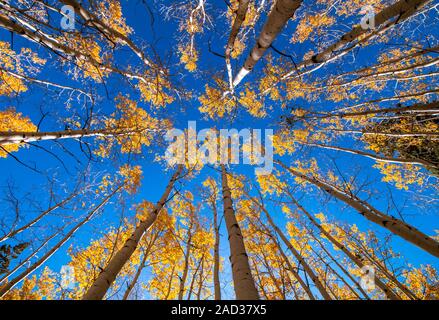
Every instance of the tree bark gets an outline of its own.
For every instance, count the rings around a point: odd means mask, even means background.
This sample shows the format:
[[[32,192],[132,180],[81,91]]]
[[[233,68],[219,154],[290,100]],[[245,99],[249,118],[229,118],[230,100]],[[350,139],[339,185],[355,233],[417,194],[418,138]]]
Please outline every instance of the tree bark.
[[[121,70],[111,65],[104,64],[94,59],[91,55],[83,53],[75,49],[71,48],[39,29],[30,25],[29,24],[25,27],[10,19],[6,16],[0,13],[0,26],[25,38],[32,42],[43,45],[56,53],[60,53],[83,60],[87,61],[91,64],[98,70],[103,70],[120,74],[128,78],[138,80],[148,84],[150,83],[150,79],[142,75],[136,74],[127,70]]]
[[[68,139],[75,139],[87,137],[106,136],[111,136],[126,135],[132,133],[128,131],[109,130],[105,129],[95,130],[89,130],[83,129],[81,130],[71,130],[51,132],[0,132],[0,146],[11,144],[15,144],[26,143],[49,140]]]
[[[421,103],[408,106],[403,106],[388,108],[379,109],[373,110],[368,110],[355,112],[337,113],[339,112],[331,113],[326,115],[318,116],[320,115],[312,116],[305,116],[304,119],[310,118],[313,119],[324,119],[336,117],[341,118],[346,118],[360,116],[382,114],[386,113],[401,114],[408,113],[408,114],[417,112],[418,111],[424,113],[430,113],[439,112],[439,102],[435,101],[437,102],[427,103],[428,104]]]
[[[220,243],[220,238],[218,222],[218,214],[216,204],[216,193],[215,195],[215,199],[211,201],[211,206],[213,211],[214,225],[215,238],[214,249],[214,264],[213,269],[214,291],[214,299],[217,300],[221,300],[221,296],[220,277],[219,275],[220,263],[219,249]]]
[[[395,25],[402,22],[412,15],[426,4],[432,0],[400,0],[382,10],[382,11],[375,15],[375,26],[378,27],[389,21],[390,19],[394,19],[393,21],[388,23]],[[368,33],[369,29],[363,27],[358,25],[349,32],[342,36],[339,41],[330,46],[325,50],[314,56],[311,59],[313,63],[322,63],[329,59],[334,52],[338,51],[347,44],[359,38],[364,34]]]
[[[244,64],[244,65],[235,78],[233,82],[233,86],[237,86],[249,72],[251,72],[256,64],[264,54],[267,49],[269,48],[280,32],[285,26],[289,19],[293,17],[296,11],[302,3],[302,0],[277,0],[269,14],[266,22],[261,32],[256,44]]]
[[[343,152],[363,156],[369,158],[378,162],[390,163],[409,164],[426,166],[436,167],[438,166],[434,164],[420,159],[419,160],[415,160],[400,158],[393,158],[376,155],[366,152],[360,150],[356,150],[342,147],[325,145],[317,143],[311,143],[296,141],[300,144],[306,145],[308,146],[315,147]]]
[[[116,37],[120,40],[134,52],[142,61],[146,66],[153,67],[154,65],[145,55],[143,51],[134,44],[128,37],[107,25],[102,21],[94,14],[84,8],[81,4],[74,0],[59,0],[64,4],[72,6],[79,15],[84,19],[86,24],[89,23],[102,32],[111,37],[112,36]]]
[[[232,27],[227,44],[225,52],[225,58],[229,81],[229,86],[232,93],[234,89],[233,82],[232,68],[230,61],[230,57],[234,47],[234,44],[240,29],[245,19],[249,4],[250,0],[239,0],[239,5],[237,10],[235,14],[235,18]]]
[[[402,23],[413,15],[432,0],[401,0],[384,9],[375,16],[375,23],[376,27],[382,26],[381,29],[374,30],[370,32],[358,25],[353,27],[351,31],[343,35],[340,40],[314,56],[299,63],[294,70],[290,71],[283,75],[280,79],[285,80],[290,79],[293,75],[297,73],[297,77],[301,77],[319,69],[325,64],[342,57],[367,41],[371,41],[375,37],[382,34],[396,25]],[[315,66],[314,68],[303,72],[298,71],[311,66]],[[267,94],[274,86],[264,90],[263,94]],[[366,34],[366,36],[359,40],[361,36]],[[347,47],[346,46],[348,43],[354,43]],[[354,40],[358,40],[355,44]]]

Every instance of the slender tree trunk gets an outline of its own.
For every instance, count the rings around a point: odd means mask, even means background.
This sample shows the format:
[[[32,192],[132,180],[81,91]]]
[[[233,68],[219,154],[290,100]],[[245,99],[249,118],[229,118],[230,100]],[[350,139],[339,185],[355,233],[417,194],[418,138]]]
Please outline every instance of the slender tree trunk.
[[[400,158],[395,158],[385,157],[358,150],[335,146],[331,146],[317,143],[310,143],[306,142],[296,141],[300,144],[306,145],[308,146],[321,148],[331,150],[339,151],[352,154],[363,156],[369,158],[378,162],[389,163],[409,164],[427,166],[437,167],[438,166],[427,161],[421,160],[415,160]]]
[[[234,91],[232,69],[230,59],[231,54],[233,50],[236,39],[243,22],[244,22],[248,8],[250,0],[239,0],[239,5],[237,10],[235,14],[235,17],[229,37],[225,52],[225,58],[229,81],[229,86],[232,93]]]
[[[230,251],[230,260],[232,268],[232,272],[235,292],[237,300],[258,300],[259,296],[251,271],[247,253],[245,247],[243,237],[238,223],[236,219],[235,212],[232,201],[230,187],[229,189],[227,178],[227,173],[224,165],[221,165],[222,177],[222,188],[224,207],[224,215],[229,237]]]
[[[397,101],[398,101],[411,98],[418,98],[418,99],[439,93],[439,89],[438,88],[434,88],[434,89],[418,92],[412,93],[408,93],[396,96],[390,97],[384,97],[360,103],[353,105],[337,110],[337,112],[342,111],[348,109],[353,109],[361,107],[368,104],[371,105],[377,104],[382,102]]]
[[[220,264],[220,258],[219,254],[220,238],[218,220],[218,214],[216,204],[216,199],[214,199],[211,203],[212,208],[213,212],[214,224],[215,239],[214,248],[214,262],[213,271],[214,293],[214,299],[217,300],[221,300],[221,295],[220,278],[219,274]]]
[[[186,300],[190,300],[192,296],[194,289],[196,278],[197,275],[202,261],[201,262],[201,258],[198,262],[198,263],[194,272],[193,272],[191,281],[188,292]],[[178,300],[182,300],[182,297],[181,299]],[[184,287],[183,288],[184,290]],[[181,293],[181,290],[180,291]]]
[[[187,300],[190,300],[194,289],[196,278],[200,270],[200,276],[202,276],[202,266],[204,258],[204,255],[203,255],[198,262],[197,266],[192,276],[191,283],[190,287],[188,291]],[[200,290],[197,290],[197,300],[200,300],[198,296],[198,291]],[[201,267],[201,271],[200,269]]]
[[[394,76],[416,70],[421,69],[427,68],[435,65],[439,63],[439,58],[434,58],[434,59],[416,64],[393,70],[387,71],[378,71],[371,74],[366,74],[362,75],[350,80],[340,83],[329,84],[318,88],[318,90],[326,90],[329,88],[334,88],[345,87],[354,83],[354,86],[356,86],[384,81],[400,80],[405,79],[416,79],[423,76],[429,76],[429,74],[417,75],[418,74],[411,75],[404,77],[397,77],[393,78]],[[386,79],[378,79],[385,76],[393,76]],[[432,73],[433,76],[437,75],[437,73]],[[360,81],[364,79],[367,79],[367,81]]]
[[[165,299],[163,300],[168,300],[170,294],[172,289],[172,282],[175,272],[176,264],[174,263],[171,274],[169,280],[167,291],[166,296],[165,294]]]
[[[204,272],[204,254],[203,257],[201,259],[201,267],[199,275],[198,288],[196,298],[197,296],[197,300],[201,300],[201,297],[203,285],[205,278],[203,278]]]
[[[84,19],[86,23],[92,25],[105,34],[110,37],[116,37],[120,40],[134,52],[142,61],[146,65],[151,67],[155,66],[145,55],[143,51],[139,48],[126,36],[120,32],[110,26],[106,24],[101,20],[94,14],[84,8],[81,4],[74,0],[59,0],[64,4],[72,6],[79,15]]]
[[[432,238],[423,233],[412,226],[400,220],[386,214],[376,209],[369,204],[359,199],[353,195],[348,194],[335,188],[327,183],[322,181],[315,177],[311,178],[295,170],[288,167],[278,160],[275,160],[276,163],[293,175],[298,177],[320,188],[329,194],[349,205],[370,221],[382,226],[391,232],[412,243],[429,253],[439,258],[439,243]]]
[[[16,265],[13,269],[5,274],[0,280],[0,288],[2,283],[3,283],[10,277],[14,274],[22,267],[26,264],[35,256],[39,253],[41,249],[45,247],[49,242],[51,240],[57,236],[59,232],[56,232],[48,238],[34,251],[22,261]]]
[[[319,239],[313,234],[313,238],[317,241],[322,249],[325,253],[336,265],[350,280],[356,287],[357,289],[362,295],[366,300],[370,300],[369,296],[364,290],[358,282],[343,265],[340,264],[337,260],[325,247],[321,240]],[[360,298],[359,295],[358,298]]]
[[[139,278],[142,272],[146,265],[146,262],[149,256],[149,254],[156,241],[158,237],[158,233],[156,233],[154,237],[150,243],[148,245],[143,255],[142,261],[141,262],[132,281],[128,285],[123,297],[123,300],[127,300],[132,290],[138,281]]]
[[[251,257],[254,268],[254,271],[256,276],[257,282],[257,284],[262,293],[264,298],[267,300],[269,300],[268,294],[267,293],[264,287],[265,286],[262,286],[261,276],[258,267],[258,265],[255,260],[254,257]]]
[[[264,54],[267,49],[269,48],[280,32],[286,25],[289,19],[293,17],[296,11],[302,3],[302,0],[277,0],[269,14],[266,22],[261,32],[256,44],[244,64],[244,65],[235,78],[233,82],[233,86],[237,86],[249,72],[251,72],[256,64]]]
[[[294,268],[291,263],[289,258],[288,258],[280,244],[276,239],[275,242],[283,259],[287,266],[289,272],[290,271],[293,275],[296,280],[297,280],[308,296],[310,300],[316,300],[316,299],[310,288],[305,282],[300,275]]]
[[[130,294],[133,289],[137,283],[140,276],[146,264],[147,256],[147,254],[144,254],[139,266],[136,271],[136,273],[134,277],[127,287],[127,288],[124,293],[122,300],[128,300]]]
[[[88,130],[84,129],[82,130],[72,130],[52,132],[0,132],[0,146],[11,144],[29,143],[33,142],[49,140],[70,139],[75,139],[87,137],[106,136],[111,136],[126,135],[131,133],[129,132],[117,132],[117,130],[108,130],[104,129],[98,130]]]
[[[343,266],[339,263],[337,261],[326,249],[323,244],[312,232],[313,231],[307,230],[312,233],[311,234],[313,238],[320,246],[323,250],[323,251],[330,260],[335,263],[338,268],[355,284],[358,284],[357,288],[361,288],[362,292],[364,292],[364,291],[358,283]],[[350,290],[357,298],[357,299],[361,299],[360,295],[357,292],[347,281],[344,277],[339,274],[330,264],[330,262],[325,261],[324,257],[318,253],[316,249],[312,248],[313,253],[314,253],[325,266],[329,268],[331,272],[339,278]],[[366,296],[367,298],[367,293]]]
[[[335,43],[310,58],[305,60],[298,64],[294,70],[288,72],[280,78],[286,80],[291,78],[295,73],[297,78],[315,71],[319,69],[325,64],[340,58],[366,42],[371,40],[389,30],[396,25],[401,23],[415,14],[428,3],[433,0],[401,0],[384,9],[375,16],[375,22],[376,30],[371,31],[366,28],[364,29],[359,25],[354,26],[351,31],[345,34]],[[297,72],[311,66],[316,66],[308,71]],[[264,91],[263,94],[267,94],[274,86],[274,85]]]
[[[391,19],[395,19],[389,23],[394,25],[402,22],[415,13],[427,3],[431,0],[401,0],[385,8],[374,17],[375,21],[375,27],[377,28],[382,25],[383,25]],[[315,63],[320,63],[324,62],[330,58],[334,52],[340,51],[345,45],[360,38],[364,34],[368,33],[370,30],[359,25],[352,29],[349,33],[344,34],[339,41],[330,46],[325,50],[314,56],[310,59]]]
[[[129,239],[127,239],[124,245],[112,258],[105,269],[100,273],[98,277],[82,298],[84,300],[102,300],[109,288],[112,284],[123,267],[128,261],[138,246],[139,242],[156,220],[163,207],[167,201],[172,190],[183,169],[183,165],[180,165],[169,182],[161,198],[147,218],[139,223],[134,232]]]
[[[191,222],[188,228],[188,236],[186,246],[186,250],[184,258],[184,264],[183,273],[181,277],[180,278],[180,282],[178,300],[183,300],[184,292],[189,269],[189,264],[191,252],[192,242],[192,235],[193,221],[193,217],[191,217]]]
[[[87,216],[78,223],[54,246],[44,255],[38,260],[15,278],[0,288],[0,297],[2,297],[10,290],[21,281],[27,277],[37,269],[43,264],[65,244],[80,228],[93,218],[96,213],[118,192],[122,189],[123,186],[119,186],[107,196],[106,196],[102,202],[87,214]]]
[[[434,47],[422,49],[409,54],[400,56],[393,58],[372,66],[359,69],[341,74],[336,76],[337,79],[344,76],[353,75],[359,75],[363,73],[372,73],[374,69],[375,72],[388,66],[393,66],[403,61],[409,61],[417,57],[424,55],[433,53],[439,51],[439,46],[432,46]]]
[[[365,265],[365,258],[358,254],[354,255],[349,249],[337,240],[317,222],[313,216],[302,206],[299,204],[291,194],[289,194],[291,199],[295,204],[319,230],[325,238],[326,238],[335,246],[339,249],[355,263],[361,270]],[[375,275],[375,282],[376,284],[390,300],[400,300],[400,298],[384,283]]]
[[[421,103],[408,106],[401,106],[388,108],[365,110],[366,111],[350,112],[340,113],[336,111],[334,113],[330,113],[326,115],[318,116],[311,116],[310,119],[324,119],[336,117],[342,118],[346,118],[360,116],[380,114],[387,113],[401,114],[415,112],[419,111],[423,113],[429,112],[439,112],[439,102],[433,102],[429,103]],[[305,116],[304,119],[309,118]]]
[[[252,197],[250,198],[253,202],[258,205],[260,209],[264,212],[267,219],[270,225],[280,237],[284,243],[292,253],[296,259],[303,267],[306,273],[308,274],[322,296],[326,300],[333,300],[329,294],[324,287],[322,283],[314,272],[311,267],[301,255],[294,247],[290,242],[281,229],[276,225],[272,219],[270,214],[262,204],[258,201]]]
[[[339,300],[333,289],[330,284],[329,280],[327,276],[328,272],[328,269],[331,270],[331,268],[327,263],[323,261],[324,266],[326,267],[323,271],[323,269],[319,272],[320,274],[319,276],[324,284],[325,291],[326,289],[332,296],[331,298],[334,300]]]
[[[378,268],[377,269],[381,271],[386,278],[387,278],[397,286],[409,299],[416,300],[421,300],[415,294],[396,278],[396,276],[384,265],[377,259],[369,253],[367,249],[354,235],[347,232],[342,228],[339,228],[346,234],[350,236],[355,242],[357,249],[364,253],[365,258]]]
[[[357,134],[363,136],[363,135],[382,136],[399,138],[412,137],[420,137],[436,139],[436,141],[439,137],[439,132],[420,132],[416,131],[412,132],[393,132],[371,131],[355,130],[335,129],[320,129],[315,132],[335,132],[342,135],[345,134]]]
[[[121,70],[110,65],[104,64],[96,60],[89,54],[85,54],[82,52],[66,45],[57,39],[43,32],[43,30],[28,24],[24,26],[12,20],[8,17],[0,13],[0,26],[25,38],[32,42],[43,45],[56,53],[61,53],[88,62],[96,68],[96,70],[103,70],[120,74],[128,78],[138,80],[147,84],[151,81],[145,77],[126,70]],[[16,15],[14,18],[17,19]]]
[[[308,296],[310,300],[316,300],[316,299],[309,286],[305,282],[300,275],[291,264],[290,260],[284,251],[281,245],[278,240],[273,234],[271,230],[258,218],[259,222],[261,228],[263,228],[265,233],[269,236],[276,245],[284,261],[287,266],[287,269],[292,273],[294,277],[299,283]],[[245,194],[255,203],[259,206],[259,203],[253,198],[244,190]]]

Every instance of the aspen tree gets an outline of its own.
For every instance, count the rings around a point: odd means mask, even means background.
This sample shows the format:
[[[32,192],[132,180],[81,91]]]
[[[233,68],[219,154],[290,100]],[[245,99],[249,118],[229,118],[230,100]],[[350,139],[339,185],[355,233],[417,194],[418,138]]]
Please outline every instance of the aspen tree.
[[[303,2],[300,0],[277,0],[269,14],[266,22],[255,45],[243,66],[233,81],[233,86],[236,87],[248,73],[252,71],[257,62],[261,59],[265,52],[271,45],[277,36],[287,23],[289,19],[293,17],[296,11]]]
[[[285,252],[276,236],[273,233],[270,228],[267,227],[263,221],[261,221],[260,217],[254,217],[258,222],[259,228],[263,230],[263,234],[269,237],[274,243],[287,267],[287,270],[292,273],[293,276],[298,282],[310,300],[315,300],[316,298],[311,289],[309,285],[304,281],[302,276],[299,273],[298,266],[294,266]],[[251,216],[247,219],[253,220],[253,217]],[[254,198],[251,198],[251,201],[254,202]],[[261,250],[265,250],[264,246]],[[255,224],[253,221],[250,223]],[[247,197],[251,197],[248,195],[247,193]],[[252,207],[251,210],[255,210]]]
[[[244,242],[240,227],[236,219],[235,212],[232,201],[230,188],[228,182],[227,172],[225,166],[221,164],[222,188],[224,211],[224,216],[229,237],[230,253],[230,259],[232,270],[235,294],[237,300],[256,300],[260,298],[252,275]]]
[[[231,54],[235,45],[236,40],[241,27],[245,19],[249,4],[250,0],[239,0],[238,8],[235,13],[235,17],[226,47],[225,56],[227,71],[229,79],[229,85],[231,93],[233,93],[234,89],[232,70],[230,59]]]
[[[125,243],[123,247],[116,253],[105,268],[98,277],[90,288],[85,294],[82,299],[85,300],[99,300],[103,299],[108,289],[114,281],[117,275],[136,249],[144,234],[151,228],[167,201],[176,181],[179,179],[183,169],[183,166],[179,165],[177,169],[171,178],[161,198],[150,213],[146,219],[140,222],[131,236]]]
[[[203,182],[203,186],[207,188],[209,193],[208,198],[209,206],[211,207],[213,215],[213,226],[215,235],[214,254],[214,263],[213,276],[215,300],[221,300],[220,274],[220,255],[219,253],[220,239],[217,206],[217,200],[219,196],[219,192],[217,182],[210,177]]]
[[[300,76],[308,74],[321,68],[322,64],[325,64],[334,61],[343,56],[364,43],[372,39],[376,36],[383,33],[394,26],[403,22],[421,10],[425,6],[432,0],[414,0],[410,1],[400,0],[384,9],[375,15],[375,24],[377,31],[371,32],[368,28],[363,28],[359,25],[354,26],[350,32],[344,34],[338,41],[310,57],[297,64],[294,70],[287,72],[280,77],[283,80],[294,78],[294,74],[301,70],[314,66],[312,69],[300,72]],[[264,91],[264,94],[269,92],[274,86],[271,86]]]
[[[363,268],[366,264],[366,259],[360,255],[356,255],[351,252],[347,247],[335,239],[329,232],[325,230],[307,210],[297,202],[297,201],[290,193],[290,197],[294,203],[320,231],[324,237],[328,239],[333,245],[339,249],[349,257],[359,268]],[[394,300],[399,300],[399,297],[395,294],[393,292],[389,287],[376,276],[375,277],[375,282],[378,287],[382,290],[389,299]]]

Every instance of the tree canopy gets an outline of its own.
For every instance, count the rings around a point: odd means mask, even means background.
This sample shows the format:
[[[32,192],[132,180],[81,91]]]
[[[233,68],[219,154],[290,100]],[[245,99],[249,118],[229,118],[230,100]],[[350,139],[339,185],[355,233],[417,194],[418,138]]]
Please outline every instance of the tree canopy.
[[[81,0],[0,0],[0,300],[178,299],[182,300],[235,299],[300,300],[434,300],[439,299],[439,108],[438,93],[439,37],[438,3],[432,0],[224,0],[145,1]],[[230,163],[220,162],[222,155],[233,159],[231,146],[220,156],[209,153],[210,164],[200,160],[200,153],[222,143],[216,134],[225,129],[253,131],[251,147],[238,146],[243,156]],[[183,136],[181,161],[169,161],[170,133],[177,129]],[[269,172],[255,171],[261,157],[271,163]],[[203,143],[195,139],[202,129],[212,129]],[[244,155],[261,148],[260,158],[253,154],[245,164]],[[253,129],[274,134],[256,139]],[[236,134],[226,139],[239,144],[241,140]]]

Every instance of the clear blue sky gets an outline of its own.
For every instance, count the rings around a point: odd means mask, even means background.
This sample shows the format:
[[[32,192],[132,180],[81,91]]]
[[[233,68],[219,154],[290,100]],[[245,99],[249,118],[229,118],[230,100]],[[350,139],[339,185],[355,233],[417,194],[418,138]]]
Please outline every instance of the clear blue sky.
[[[224,28],[224,16],[222,22],[211,25],[209,30],[197,38],[201,53],[198,67],[204,74],[194,76],[186,72],[182,78],[177,72],[181,72],[181,66],[177,67],[176,37],[178,37],[178,23],[174,20],[164,21],[158,12],[158,8],[151,4],[150,8],[154,14],[153,21],[142,1],[122,1],[125,15],[129,25],[135,30],[134,40],[151,44],[159,57],[170,62],[171,73],[185,88],[194,92],[194,99],[182,103],[175,102],[167,107],[165,114],[172,118],[177,128],[183,129],[187,127],[187,121],[197,120],[197,127],[201,129],[214,126],[218,128],[244,128],[265,129],[276,128],[279,116],[285,113],[278,105],[274,105],[267,119],[256,120],[241,111],[233,123],[226,119],[214,121],[203,120],[198,110],[199,104],[197,98],[214,72],[225,73],[224,60],[208,51],[207,42],[211,42],[212,50],[222,54],[229,30]],[[415,191],[401,191],[380,182],[382,177],[378,170],[372,168],[373,161],[352,155],[342,155],[329,151],[313,150],[303,154],[294,155],[294,159],[304,159],[315,156],[323,168],[333,167],[333,159],[342,171],[348,174],[359,169],[358,180],[367,179],[376,183],[368,187],[375,191],[371,201],[378,208],[386,212],[390,189],[397,204],[404,207],[402,212],[404,219],[426,233],[433,235],[435,229],[439,229],[438,206],[429,206],[427,210],[412,199]],[[72,111],[66,111],[66,92],[54,99],[54,93],[32,85],[29,91],[14,98],[0,98],[0,111],[11,105],[37,123],[41,117],[41,111],[50,113],[42,122],[40,130],[48,131],[64,129],[60,119]],[[46,152],[35,148],[23,148],[15,154],[22,161],[29,164],[35,163],[40,170],[57,179],[61,185],[70,186],[77,170],[83,169],[76,161],[51,142],[42,142],[39,144],[55,153],[64,161],[70,173],[66,172],[58,160]],[[34,199],[43,205],[48,201],[45,188],[47,181],[45,177],[21,166],[12,158],[0,159],[0,186],[5,187],[8,181],[13,181],[21,195],[30,192]],[[154,154],[146,153],[133,161],[142,165],[144,174],[140,193],[128,201],[134,203],[142,199],[158,201],[168,181],[169,172],[164,174],[162,165],[153,162]],[[96,230],[104,232],[106,227],[118,222],[121,213],[113,206],[108,206],[103,216],[84,228],[46,264],[58,272],[62,265],[68,262],[66,251],[71,244],[86,246],[91,238],[97,238]],[[371,228],[383,236],[387,233],[366,221],[354,211],[332,201],[328,205],[323,201],[321,193],[307,195],[302,201],[312,213],[324,212],[339,220],[357,224],[364,231]],[[111,76],[105,85],[96,85],[96,89],[103,99],[97,103],[98,110],[108,114],[114,110],[113,98],[120,92],[129,93],[134,99],[139,94],[118,76]],[[81,84],[67,78],[58,65],[52,64],[46,50],[14,34],[13,41],[15,50],[28,46],[50,61],[39,76],[51,81],[74,86]],[[414,265],[432,264],[439,268],[438,260],[404,241],[394,239],[394,250],[401,252],[402,257]],[[297,25],[293,21],[275,43],[275,47],[297,57],[297,62],[310,49],[310,45],[292,45],[287,41]],[[359,68],[376,61],[376,52],[383,49],[382,44],[368,49],[360,49],[356,54],[356,63],[350,67]],[[106,159],[98,163],[92,163],[92,174],[98,176],[115,170],[112,161]],[[200,176],[185,185],[185,189],[195,192],[207,175],[213,171],[206,167]],[[137,64],[136,58],[124,50],[117,55],[117,62],[125,66],[130,62]],[[64,141],[65,146],[84,161],[86,160],[75,141]],[[232,62],[236,72],[255,40],[250,35],[244,55]],[[227,232],[223,225],[221,254],[228,260]],[[418,34],[427,33],[437,38],[438,34],[437,23],[427,28],[421,27]],[[269,204],[270,209],[282,226],[285,222],[280,208]],[[341,66],[336,62],[330,67],[318,72],[319,76],[336,72]],[[240,165],[231,168],[234,172],[252,175],[253,169]],[[0,217],[10,217],[12,212],[2,200]],[[291,106],[311,107],[309,102],[300,99],[290,102]],[[265,62],[261,62],[245,81],[252,82]],[[11,33],[0,30],[0,41],[11,41]],[[223,1],[214,1],[208,5],[221,10],[226,9]],[[78,107],[78,113],[82,112],[80,103],[72,101],[72,110]],[[224,268],[225,277],[230,278],[229,265]],[[229,284],[225,289],[226,295],[231,297],[231,288]],[[79,216],[80,212],[65,212],[74,217]],[[325,102],[329,110],[335,107],[333,103]],[[358,17],[346,22],[347,26],[353,24]],[[203,214],[210,215],[210,211],[205,207]],[[126,162],[126,156],[118,160]],[[58,219],[52,217],[54,225]],[[31,210],[25,206],[22,210]]]

